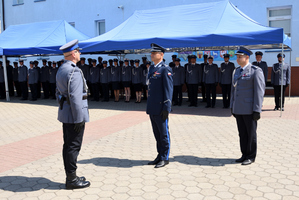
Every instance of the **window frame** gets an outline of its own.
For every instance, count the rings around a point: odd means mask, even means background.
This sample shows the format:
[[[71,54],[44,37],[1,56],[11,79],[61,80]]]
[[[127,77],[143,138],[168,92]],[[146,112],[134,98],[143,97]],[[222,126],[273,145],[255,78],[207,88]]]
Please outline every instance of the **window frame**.
[[[106,23],[105,19],[101,19],[103,20],[97,20],[95,21],[96,25],[96,36],[102,35],[102,34],[106,33]],[[105,28],[104,32],[100,34],[100,28],[99,30],[100,26],[100,23],[104,23],[104,28]]]
[[[268,24],[269,27],[273,27],[274,26],[270,26],[270,22],[276,21],[289,20],[290,24],[289,23],[290,27],[290,28],[289,32],[285,32],[285,31],[284,29],[284,33],[291,37],[292,33],[291,29],[292,21],[292,10],[293,10],[291,5],[287,6],[285,6],[275,7],[267,8],[267,12]],[[286,15],[270,17],[270,11],[277,10],[287,10],[285,9],[290,9],[291,13],[290,15]]]

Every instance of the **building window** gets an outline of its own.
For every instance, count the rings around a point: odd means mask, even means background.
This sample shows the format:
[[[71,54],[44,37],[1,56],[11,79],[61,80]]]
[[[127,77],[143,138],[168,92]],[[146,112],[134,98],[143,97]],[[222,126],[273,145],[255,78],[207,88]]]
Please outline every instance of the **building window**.
[[[105,33],[105,20],[98,20],[100,21],[96,21],[96,33],[97,35],[101,35],[101,34]]]
[[[13,5],[20,5],[24,4],[24,0],[13,0]]]
[[[40,2],[45,1],[47,0],[34,0],[34,2]]]
[[[287,6],[289,7],[270,8],[268,8],[268,16],[269,26],[272,27],[276,27],[283,28],[285,34],[286,34],[289,36],[291,36],[291,21],[292,11],[291,6]]]
[[[69,22],[69,24],[75,28],[75,22]]]

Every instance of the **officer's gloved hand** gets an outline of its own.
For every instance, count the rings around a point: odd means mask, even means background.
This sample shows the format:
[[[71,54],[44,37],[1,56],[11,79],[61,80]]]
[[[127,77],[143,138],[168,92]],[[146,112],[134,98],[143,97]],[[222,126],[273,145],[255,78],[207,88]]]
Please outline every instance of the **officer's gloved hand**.
[[[160,115],[162,116],[162,120],[165,122],[168,117],[169,113],[167,110],[163,110]]]
[[[260,118],[260,113],[258,112],[253,112],[253,119],[254,121],[258,121]]]
[[[78,123],[75,124],[74,129],[75,132],[79,133],[82,129],[85,123],[83,120],[82,122]]]
[[[235,118],[235,115],[232,110],[232,107],[231,109],[231,113]]]

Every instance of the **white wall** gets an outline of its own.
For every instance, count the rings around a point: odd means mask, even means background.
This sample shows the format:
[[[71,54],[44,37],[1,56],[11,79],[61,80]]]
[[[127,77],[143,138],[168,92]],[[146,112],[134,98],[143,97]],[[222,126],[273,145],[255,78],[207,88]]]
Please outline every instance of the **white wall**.
[[[23,5],[13,6],[11,0],[5,0],[5,16],[6,28],[10,25],[20,24],[44,21],[59,20],[65,20],[68,22],[75,22],[75,27],[82,32],[91,37],[96,36],[96,25],[95,21],[104,19],[106,23],[106,32],[116,27],[133,14],[135,10],[151,9],[170,6],[188,4],[208,2],[206,0],[150,0],[146,1],[136,0],[75,0],[49,0],[38,2],[34,2],[34,0],[25,0]],[[292,45],[293,49],[292,54],[292,66],[299,66],[299,62],[295,62],[297,56],[299,61],[299,38],[296,36],[299,31],[299,16],[295,14],[299,7],[299,0],[251,0],[247,1],[241,0],[230,0],[235,5],[244,13],[254,20],[263,25],[268,25],[267,8],[272,7],[286,6],[291,5],[292,7]],[[264,57],[265,59],[269,59],[270,63],[276,62],[276,54],[270,53],[266,53]],[[117,8],[120,6],[124,6],[124,10]],[[209,2],[220,1],[218,0],[209,0]],[[172,59],[165,58],[170,62]]]

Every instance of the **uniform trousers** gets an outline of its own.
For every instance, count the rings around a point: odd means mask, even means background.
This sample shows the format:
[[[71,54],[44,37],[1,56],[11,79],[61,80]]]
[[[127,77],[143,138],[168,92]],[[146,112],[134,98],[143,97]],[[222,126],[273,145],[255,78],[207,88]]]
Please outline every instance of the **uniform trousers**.
[[[224,108],[228,108],[230,105],[230,100],[231,88],[231,84],[221,84],[222,92],[223,102],[223,106]]]
[[[28,99],[28,88],[27,81],[23,81],[25,82],[19,82],[20,84],[21,89],[22,93],[22,98],[24,99]]]
[[[254,161],[256,157],[257,151],[257,132],[256,134],[257,126],[257,121],[253,121],[253,116],[252,114],[250,115],[235,115],[235,119],[236,118],[239,135],[241,152],[242,153],[242,157],[246,159],[250,159]]]
[[[201,84],[201,88],[203,101],[206,101],[206,90],[205,85],[202,81]]]
[[[50,95],[55,97],[55,95],[56,91],[55,93],[56,87],[56,83],[50,83]]]
[[[176,85],[178,86],[174,86],[173,95],[173,100],[174,104],[178,104],[181,105],[182,103],[182,85]]]
[[[206,96],[207,102],[207,106],[211,106],[212,105],[212,107],[214,107],[216,102],[216,85],[214,84],[205,84],[206,90]],[[210,93],[212,93],[212,104],[211,105],[211,101]]]
[[[8,80],[8,81],[9,95],[12,96],[14,96],[14,89],[13,84],[13,80]]]
[[[103,83],[101,84],[103,91],[103,95],[104,101],[109,101],[109,84],[107,83]]]
[[[156,140],[156,146],[158,154],[157,158],[160,160],[169,160],[170,144],[170,139],[168,123],[169,119],[166,119],[166,121],[163,121],[162,116],[158,115],[150,115],[150,118],[154,135]]]
[[[42,85],[44,94],[44,98],[49,98],[49,82],[45,81],[47,82],[42,82]]]
[[[92,91],[93,95],[95,101],[99,101],[100,96],[99,95],[100,90],[99,92],[100,87],[99,89],[99,83],[91,83],[93,92]]]
[[[190,105],[197,106],[197,102],[198,88],[198,84],[190,84],[188,85],[188,89],[190,92]]]
[[[65,170],[66,173],[72,173],[76,171],[77,167],[76,162],[77,164],[77,159],[79,152],[81,148],[83,137],[85,126],[85,124],[79,133],[75,132],[74,129],[75,124],[67,123],[63,123],[63,138],[64,142],[63,147],[63,158]]]
[[[37,97],[40,98],[41,96],[41,83],[42,82],[38,81],[37,88]]]
[[[1,99],[5,99],[6,95],[5,88],[5,84],[6,83],[2,82],[0,84],[0,97]]]
[[[16,90],[17,96],[20,97],[22,93],[21,91],[20,84],[18,81],[14,81],[14,85]]]
[[[281,85],[274,85],[274,89],[275,101],[275,106],[276,108],[280,108],[281,106],[280,107],[281,103],[280,105],[281,90]],[[282,107],[284,107],[285,95],[286,85],[283,85],[283,90],[282,103]]]
[[[33,84],[28,85],[30,86],[30,88],[31,92],[32,100],[37,100],[37,83]]]

